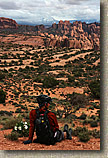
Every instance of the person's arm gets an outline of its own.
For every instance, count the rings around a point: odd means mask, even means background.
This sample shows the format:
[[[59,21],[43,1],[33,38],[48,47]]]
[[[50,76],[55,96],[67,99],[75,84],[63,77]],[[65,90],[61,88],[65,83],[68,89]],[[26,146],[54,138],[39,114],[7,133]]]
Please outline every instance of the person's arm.
[[[35,111],[33,109],[30,113],[29,117],[30,121],[29,135],[29,140],[33,141],[31,140],[33,140],[34,130],[35,126],[34,128],[34,120],[35,122],[34,113]]]
[[[33,109],[30,113],[29,117],[30,121],[29,135],[29,139],[28,140],[23,142],[24,144],[28,144],[32,143],[34,132],[34,123],[35,117],[34,118],[34,113]]]
[[[48,117],[49,119],[51,129],[55,132],[55,131],[59,130],[59,127],[57,119],[55,114],[51,112],[52,113],[47,114],[50,116]]]

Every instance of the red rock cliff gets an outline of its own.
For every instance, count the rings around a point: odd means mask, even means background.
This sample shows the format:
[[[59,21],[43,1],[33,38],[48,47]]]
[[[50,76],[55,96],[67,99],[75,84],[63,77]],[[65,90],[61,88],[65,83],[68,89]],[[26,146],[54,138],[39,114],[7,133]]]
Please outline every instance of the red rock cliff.
[[[17,29],[18,27],[18,25],[15,20],[7,18],[1,17],[0,18],[0,29],[8,29],[6,28]]]

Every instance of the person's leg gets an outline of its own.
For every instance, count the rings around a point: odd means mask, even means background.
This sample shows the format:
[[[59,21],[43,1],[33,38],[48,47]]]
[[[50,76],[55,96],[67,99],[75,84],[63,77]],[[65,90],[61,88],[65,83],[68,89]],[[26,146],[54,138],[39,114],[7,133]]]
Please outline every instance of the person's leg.
[[[67,134],[64,135],[66,135],[66,139],[67,139],[71,140],[72,138],[72,128],[68,129],[69,128],[67,123],[66,125],[65,123],[63,132]]]
[[[57,131],[56,131],[54,135],[54,140],[55,138],[56,142],[60,142],[60,141],[64,140],[64,132],[60,130],[59,130]]]

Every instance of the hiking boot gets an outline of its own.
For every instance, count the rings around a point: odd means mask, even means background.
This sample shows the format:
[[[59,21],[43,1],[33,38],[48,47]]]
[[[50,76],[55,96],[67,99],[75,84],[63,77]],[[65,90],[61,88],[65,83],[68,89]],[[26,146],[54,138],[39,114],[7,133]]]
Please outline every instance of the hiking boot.
[[[72,128],[69,128],[69,132],[72,136]]]
[[[66,139],[72,140],[72,128],[71,128],[67,131],[67,135]]]
[[[66,124],[65,123],[63,132],[67,132],[68,130],[68,124]]]
[[[34,139],[33,142],[34,143],[39,143],[38,139]]]

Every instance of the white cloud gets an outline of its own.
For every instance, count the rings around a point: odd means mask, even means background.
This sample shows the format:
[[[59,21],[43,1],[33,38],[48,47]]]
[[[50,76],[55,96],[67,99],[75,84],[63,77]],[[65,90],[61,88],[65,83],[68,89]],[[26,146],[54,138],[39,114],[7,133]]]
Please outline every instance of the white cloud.
[[[30,21],[34,21],[34,23],[40,21],[44,18],[51,19],[52,17],[57,19],[60,20],[60,19],[62,20],[85,19],[100,19],[100,0],[60,0],[19,0],[15,1],[11,0],[4,0],[0,1],[0,16],[2,16],[12,18],[18,22],[19,21],[23,20]]]
[[[1,1],[0,4],[0,8],[4,10],[16,10],[20,9],[20,6],[17,5],[16,2],[12,1],[8,1],[8,2],[5,0],[6,1]]]

